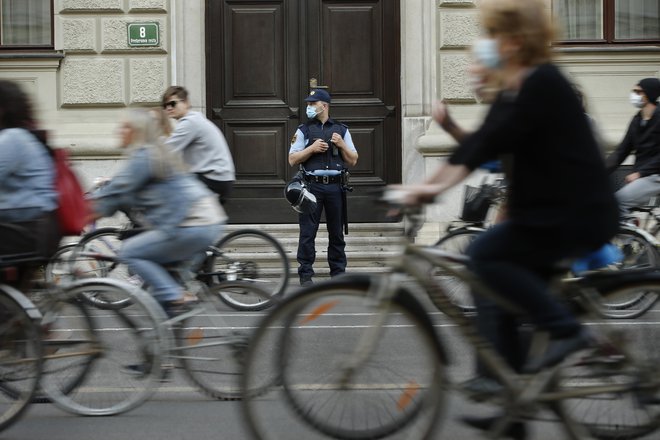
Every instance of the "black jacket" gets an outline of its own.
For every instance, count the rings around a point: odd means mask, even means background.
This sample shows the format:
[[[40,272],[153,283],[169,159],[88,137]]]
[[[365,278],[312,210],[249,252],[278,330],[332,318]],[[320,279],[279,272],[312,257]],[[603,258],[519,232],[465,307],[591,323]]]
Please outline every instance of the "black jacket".
[[[641,125],[642,117],[640,111],[634,116],[629,126],[626,134],[622,142],[612,154],[606,160],[608,172],[613,172],[631,153],[635,153],[635,161],[632,172],[639,172],[642,177],[654,174],[660,174],[660,107],[655,110],[652,116],[645,125]]]

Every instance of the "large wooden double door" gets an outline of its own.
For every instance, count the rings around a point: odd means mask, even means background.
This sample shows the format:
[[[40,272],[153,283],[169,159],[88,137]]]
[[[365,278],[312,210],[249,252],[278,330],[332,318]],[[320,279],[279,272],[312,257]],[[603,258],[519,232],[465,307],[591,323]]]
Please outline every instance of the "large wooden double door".
[[[332,95],[330,116],[347,124],[359,153],[358,165],[351,170],[352,185],[356,190],[349,194],[349,222],[383,221],[384,217],[373,203],[373,190],[386,184],[401,182],[401,149],[399,0],[207,0],[207,95],[208,117],[222,129],[229,143],[237,170],[237,180],[232,199],[227,207],[231,223],[285,223],[297,221],[297,216],[283,197],[283,187],[297,170],[288,165],[288,150],[297,126],[306,121],[304,99],[313,85],[326,86]]]

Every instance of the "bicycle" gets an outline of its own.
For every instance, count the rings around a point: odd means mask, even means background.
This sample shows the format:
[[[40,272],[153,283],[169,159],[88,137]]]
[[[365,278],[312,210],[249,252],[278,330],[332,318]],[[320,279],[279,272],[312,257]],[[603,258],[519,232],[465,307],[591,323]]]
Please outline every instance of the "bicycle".
[[[197,274],[198,278],[205,281],[209,287],[214,283],[238,280],[258,284],[261,290],[270,292],[270,297],[266,300],[262,296],[234,295],[229,291],[220,290],[220,298],[224,303],[237,310],[248,311],[258,311],[266,308],[284,294],[290,276],[288,259],[282,246],[275,238],[265,232],[254,229],[241,229],[223,236],[216,245],[207,248],[206,257]],[[116,260],[99,260],[94,258],[94,254],[108,255],[117,254],[121,245],[121,241],[139,232],[130,223],[129,227],[108,227],[96,229],[84,235],[78,243],[61,247],[48,264],[45,271],[46,281],[58,282],[64,278],[75,278],[96,276],[127,280],[137,285],[141,285],[142,281]]]
[[[502,179],[497,179],[494,183],[490,184],[485,181],[478,187],[466,187],[463,213],[459,222],[450,223],[447,229],[447,234],[440,238],[434,245],[438,248],[452,252],[464,253],[477,236],[488,228],[487,214],[498,213],[505,196],[505,186]],[[600,269],[609,270],[620,270],[650,268],[657,268],[660,264],[660,243],[649,232],[630,223],[621,223],[619,232],[610,242],[622,251],[623,259],[619,262],[605,265]],[[452,277],[445,277],[443,281],[456,303],[467,313],[474,312],[474,307],[469,290],[465,285],[457,282]],[[625,317],[625,310],[647,300],[643,292],[639,294],[634,294],[629,298],[620,298],[618,303],[608,303],[607,305],[612,311],[611,317]],[[473,201],[481,198],[480,209],[475,210]],[[568,276],[577,276],[576,268],[572,267]]]
[[[251,432],[257,439],[268,438],[270,428],[259,423],[259,395],[275,389],[281,392],[289,409],[310,428],[325,435],[342,439],[375,439],[389,436],[415,425],[418,438],[432,438],[444,403],[444,390],[451,385],[443,369],[450,359],[420,298],[422,291],[469,344],[501,385],[501,389],[480,399],[500,404],[507,412],[488,431],[489,438],[500,438],[513,421],[543,419],[562,423],[569,439],[585,439],[591,436],[604,439],[637,438],[657,430],[660,424],[658,353],[642,343],[655,343],[658,335],[647,328],[636,334],[620,321],[604,318],[602,300],[640,290],[660,292],[660,273],[648,270],[598,272],[556,284],[560,297],[594,329],[599,341],[597,345],[570,356],[558,365],[527,374],[516,374],[477,331],[472,320],[456,305],[426,268],[431,265],[471,286],[473,290],[496,301],[507,310],[519,314],[519,308],[490,291],[467,270],[468,257],[414,244],[410,241],[422,221],[408,209],[403,212],[412,226],[406,235],[401,254],[391,263],[389,272],[383,274],[345,275],[304,289],[280,303],[260,324],[249,344],[246,367],[242,381],[244,389],[243,412]],[[320,338],[310,329],[320,320],[343,309],[365,317],[362,325]],[[532,354],[544,351],[544,335],[535,332]]]
[[[272,296],[257,284],[240,280],[225,280],[212,283],[209,287],[206,283],[192,278],[184,262],[179,262],[165,266],[171,275],[188,290],[195,292],[195,299],[189,302],[184,313],[169,318],[159,306],[156,318],[159,330],[164,334],[163,362],[164,369],[159,377],[166,377],[176,368],[182,369],[191,381],[205,394],[220,400],[235,400],[241,397],[239,380],[243,367],[243,357],[249,336],[236,331],[227,323],[218,298],[243,296],[256,299],[260,302],[273,301]],[[130,306],[133,300],[131,296],[100,297],[87,295],[86,300],[105,310],[114,310],[121,311]],[[153,370],[150,361],[123,364],[122,369],[138,378],[142,377],[145,366]],[[82,253],[83,257],[112,264],[116,261],[116,254]],[[130,327],[140,328],[134,324]]]
[[[0,431],[6,429],[18,420],[26,410],[37,390],[43,367],[43,350],[40,331],[41,315],[32,302],[20,292],[12,287],[4,284],[0,284]]]

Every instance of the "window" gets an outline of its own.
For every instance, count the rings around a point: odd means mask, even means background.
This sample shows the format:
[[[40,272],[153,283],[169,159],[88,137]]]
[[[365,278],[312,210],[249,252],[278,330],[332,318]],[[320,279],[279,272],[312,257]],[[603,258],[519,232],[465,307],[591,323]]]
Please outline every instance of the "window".
[[[660,0],[552,0],[552,8],[560,28],[560,42],[565,43],[576,43],[627,44],[634,43],[638,44],[651,43],[656,44],[660,43]]]
[[[0,0],[0,49],[18,49],[53,48],[52,35],[52,0]]]

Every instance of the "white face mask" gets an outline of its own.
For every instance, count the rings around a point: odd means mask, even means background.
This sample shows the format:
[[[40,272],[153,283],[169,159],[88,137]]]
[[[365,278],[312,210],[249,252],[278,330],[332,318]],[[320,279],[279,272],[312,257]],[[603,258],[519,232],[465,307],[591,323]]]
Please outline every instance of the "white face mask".
[[[317,111],[316,107],[308,105],[306,109],[306,114],[309,119],[312,119],[322,112],[322,109]]]
[[[630,97],[629,97],[631,105],[632,105],[637,108],[642,108],[644,105],[642,96],[636,93],[632,92],[631,91]]]
[[[486,39],[480,39],[475,42],[473,48],[473,54],[477,61],[485,67],[489,69],[495,69],[501,67],[502,62],[499,50],[499,45],[498,40],[490,38]]]

